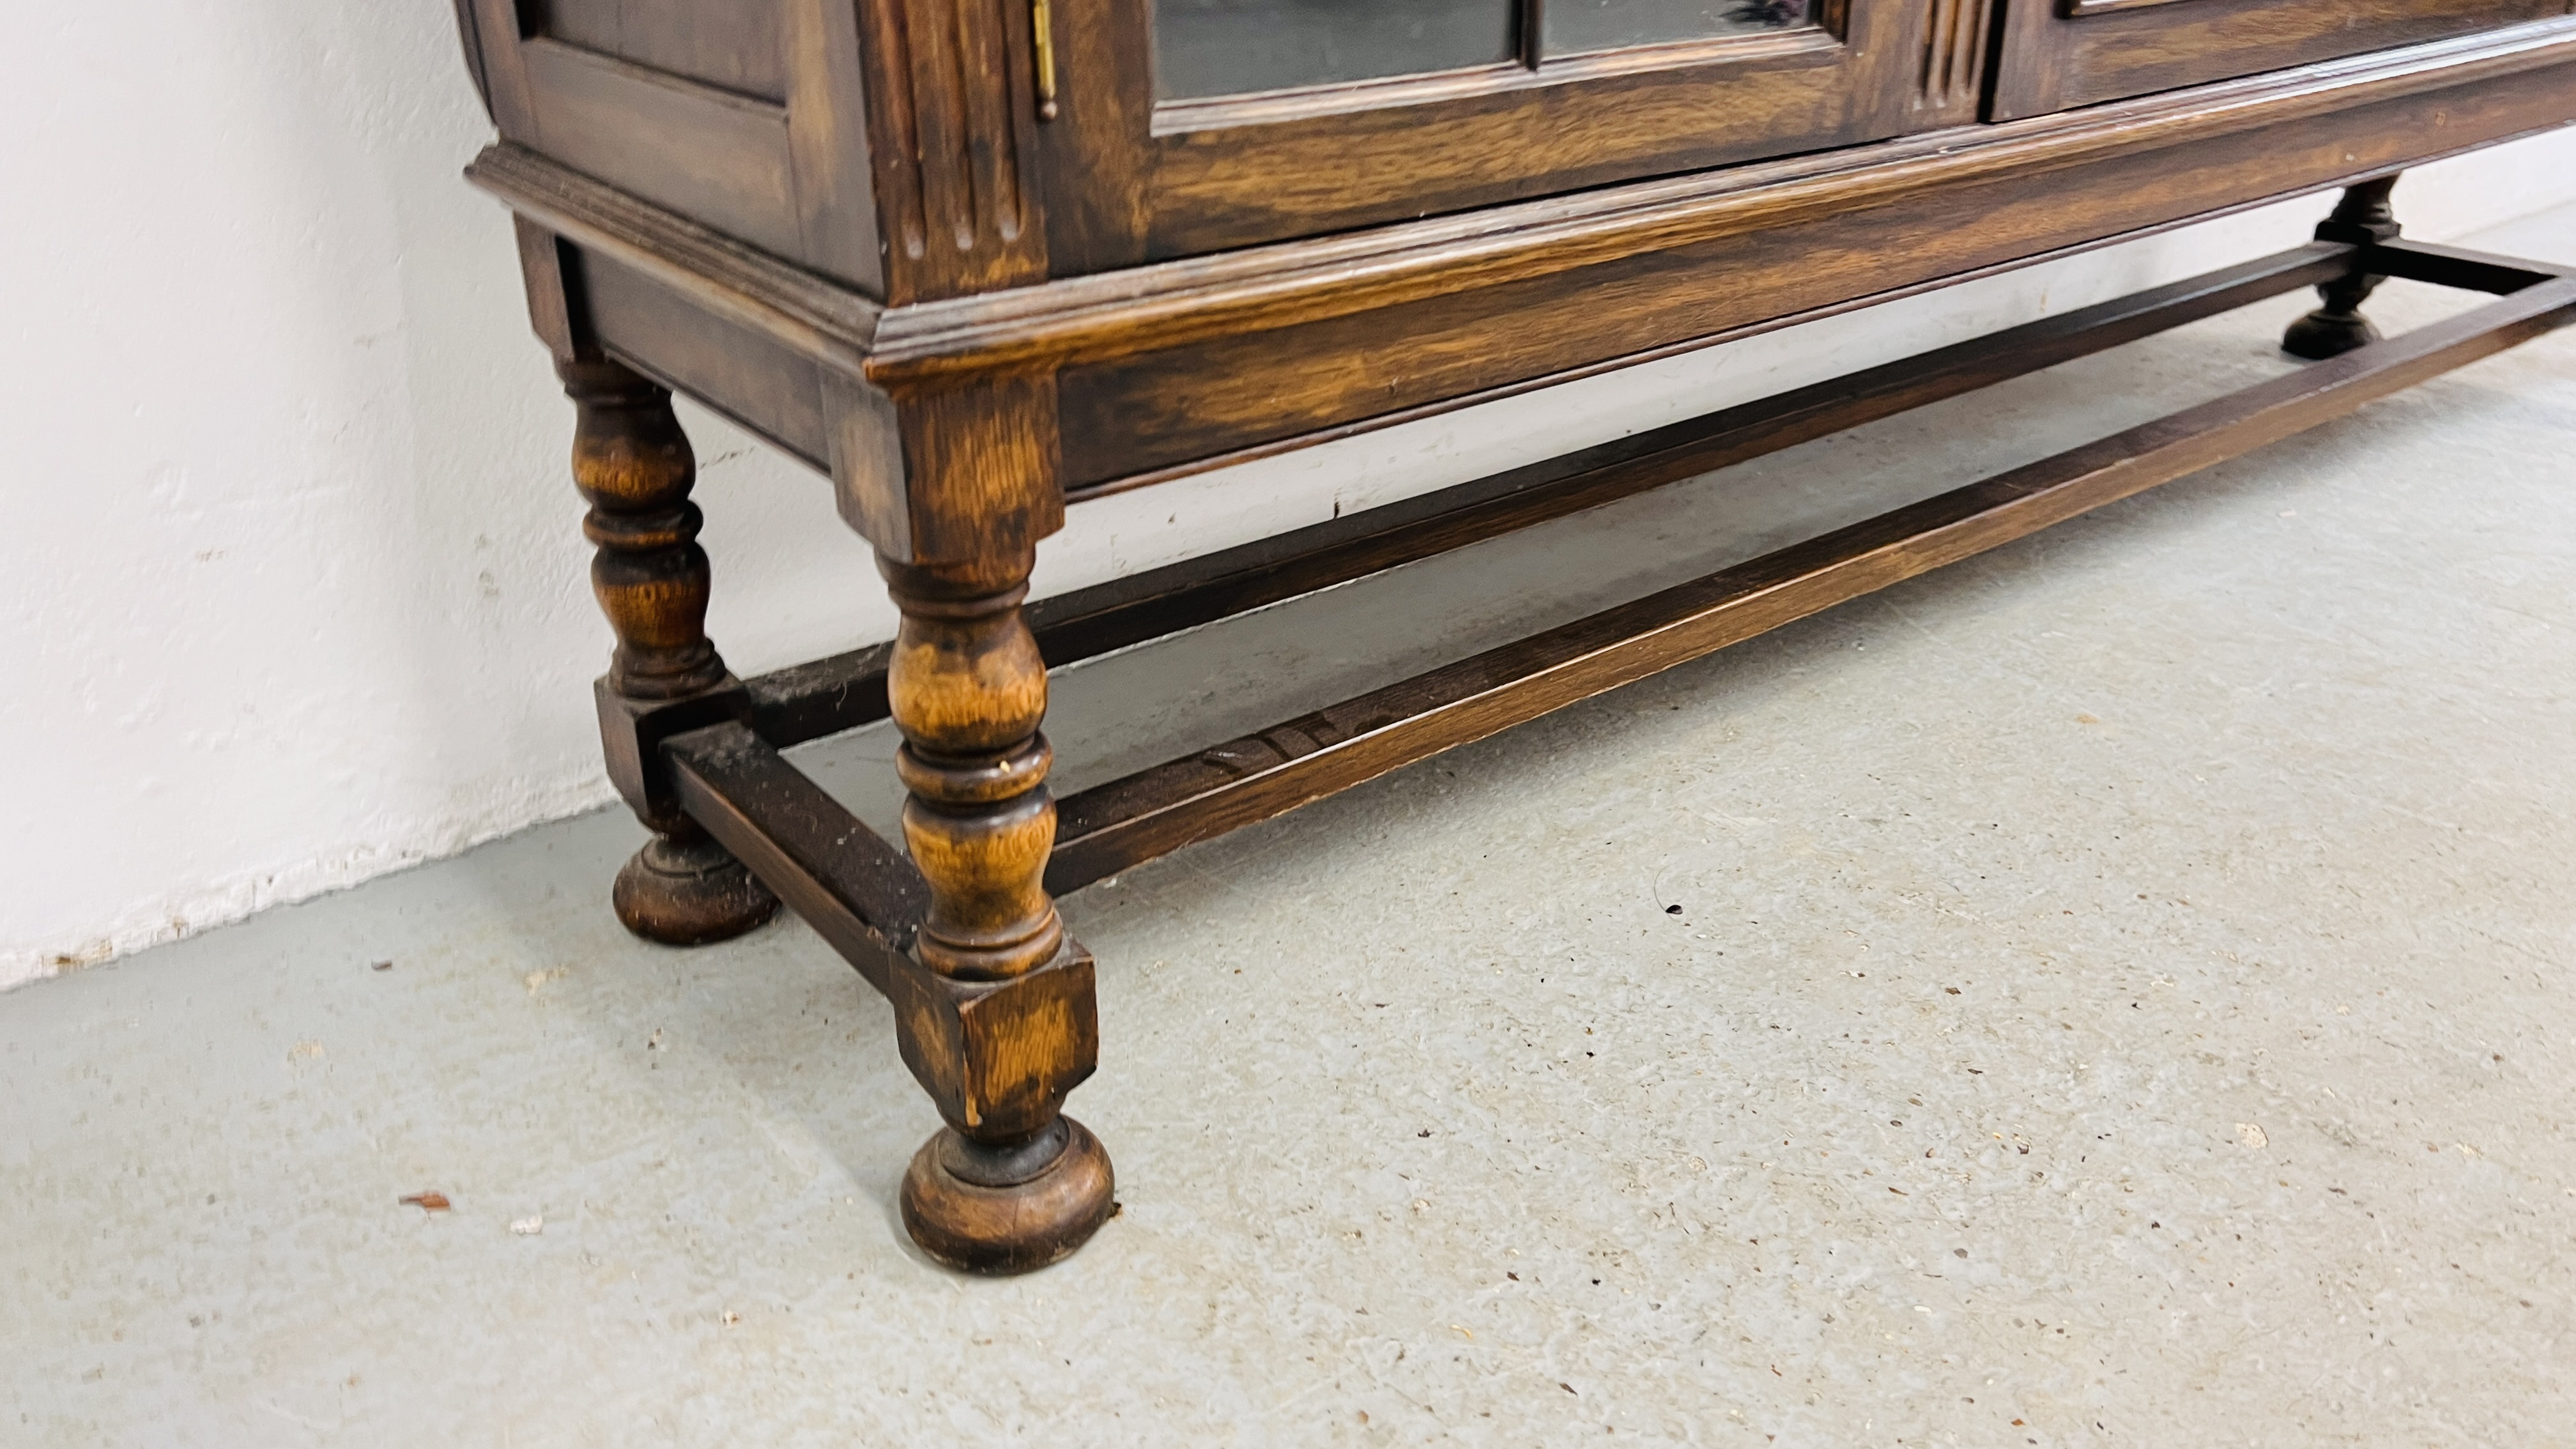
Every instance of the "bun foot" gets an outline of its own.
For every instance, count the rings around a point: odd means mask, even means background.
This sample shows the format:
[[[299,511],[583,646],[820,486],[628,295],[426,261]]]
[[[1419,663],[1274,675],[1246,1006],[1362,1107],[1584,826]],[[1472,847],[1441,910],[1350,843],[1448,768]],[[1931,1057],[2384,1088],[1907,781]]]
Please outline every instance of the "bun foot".
[[[632,857],[616,877],[612,898],[617,917],[631,932],[645,939],[678,947],[708,944],[742,935],[769,920],[778,911],[780,900],[721,845],[711,839],[680,841],[658,835]]]
[[[1112,1214],[1115,1178],[1106,1150],[1092,1133],[1071,1118],[1063,1117],[1022,1143],[997,1148],[974,1142],[945,1127],[921,1147],[905,1176],[899,1197],[903,1222],[916,1243],[931,1257],[963,1271],[992,1275],[1025,1273],[1054,1264],[1080,1248]]]
[[[2303,359],[2319,361],[2338,356],[2379,340],[2381,335],[2374,325],[2362,314],[2327,307],[2313,311],[2291,325],[2283,341],[2284,350]]]

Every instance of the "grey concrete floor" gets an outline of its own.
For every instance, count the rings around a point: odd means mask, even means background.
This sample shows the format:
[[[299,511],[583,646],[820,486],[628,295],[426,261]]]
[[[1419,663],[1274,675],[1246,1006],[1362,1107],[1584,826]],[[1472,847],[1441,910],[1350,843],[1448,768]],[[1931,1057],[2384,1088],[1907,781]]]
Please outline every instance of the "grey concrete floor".
[[[884,1006],[800,924],[690,953],[625,938],[603,894],[637,827],[603,813],[0,999],[0,1354],[11,1396],[0,1441],[35,1445],[1645,1442],[1825,1444],[2576,1444],[2576,696],[2576,336],[2560,334],[2290,442],[1079,894],[1066,913],[1101,959],[1106,1065],[1073,1105],[1112,1147],[1126,1211],[1072,1262],[1013,1282],[955,1278],[909,1250],[891,1206],[902,1165],[936,1118],[897,1062]],[[1983,395],[1065,674],[1054,729],[1075,786],[2274,372],[2288,298]],[[871,731],[807,751],[806,763],[880,815],[885,738]],[[2487,245],[2576,257],[2576,210],[2490,234]],[[2463,305],[2396,286],[2374,311],[2394,327]]]

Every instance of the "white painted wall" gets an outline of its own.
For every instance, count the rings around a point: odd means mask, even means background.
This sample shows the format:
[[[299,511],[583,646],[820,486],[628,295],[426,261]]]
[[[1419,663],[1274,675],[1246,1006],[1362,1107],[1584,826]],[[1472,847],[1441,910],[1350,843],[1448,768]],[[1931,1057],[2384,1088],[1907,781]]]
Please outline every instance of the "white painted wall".
[[[0,275],[6,288],[0,419],[8,450],[7,524],[0,526],[0,749],[10,828],[0,832],[0,987],[97,961],[606,802],[587,696],[609,641],[591,606],[564,457],[570,419],[525,324],[504,215],[456,177],[488,131],[462,74],[445,4],[320,5],[307,0],[137,0],[121,6],[0,6]],[[1041,589],[1074,587],[2157,282],[2299,240],[2322,207],[2306,201],[1924,299],[1082,508],[1041,557]],[[863,548],[836,527],[824,486],[694,411],[719,589],[712,631],[745,673],[883,637],[891,622]],[[2399,195],[2416,232],[2438,239],[2576,197],[2576,134],[2562,133],[2420,173]]]

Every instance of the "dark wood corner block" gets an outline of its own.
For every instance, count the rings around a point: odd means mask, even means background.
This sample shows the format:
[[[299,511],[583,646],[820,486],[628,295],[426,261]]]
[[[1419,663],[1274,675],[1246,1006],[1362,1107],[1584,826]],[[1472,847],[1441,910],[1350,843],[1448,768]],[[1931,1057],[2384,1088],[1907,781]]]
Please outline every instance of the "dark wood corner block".
[[[677,735],[750,716],[752,696],[740,680],[728,673],[706,692],[675,701],[639,700],[620,693],[611,677],[604,676],[595,683],[594,692],[608,776],[620,796],[649,824],[678,822],[688,817],[660,748]]]
[[[1095,969],[1091,954],[1068,939],[1045,964],[1019,977],[997,982],[967,982],[918,969],[902,972],[891,995],[903,1058],[953,1129],[972,1138],[1018,1142],[1049,1126],[1060,1112],[1067,1095],[1097,1069],[1098,1045]]]
[[[2396,177],[2411,165],[2576,122],[2576,2],[2553,0],[1804,0],[1592,9],[1492,0],[1436,34],[1382,26],[1373,7],[1157,7],[1148,0],[455,0],[470,71],[501,134],[467,173],[512,209],[532,326],[565,380],[596,595],[618,641],[597,699],[610,776],[650,835],[611,892],[621,920],[657,942],[715,942],[791,908],[893,1003],[899,1049],[944,1121],[904,1175],[902,1220],[926,1254],[972,1272],[1027,1272],[1077,1249],[1115,1209],[1109,1153],[1064,1107],[1098,1064],[1097,968],[1066,932],[1053,896],[2343,415],[2377,397],[2576,320],[2576,270],[2405,240]],[[2304,370],[1068,797],[1049,790],[1048,670],[1825,436],[2262,299],[2314,287],[2320,302],[2283,340]],[[2332,187],[2344,192],[2307,246],[1074,594],[1027,603],[1034,552],[1078,502]],[[672,393],[685,393],[829,476],[838,516],[871,544],[903,621],[897,639],[744,681],[703,629],[713,582]],[[901,734],[902,842],[878,837],[778,753],[786,746],[889,719]],[[2439,325],[2384,339],[2363,309],[2391,276],[2493,298]]]

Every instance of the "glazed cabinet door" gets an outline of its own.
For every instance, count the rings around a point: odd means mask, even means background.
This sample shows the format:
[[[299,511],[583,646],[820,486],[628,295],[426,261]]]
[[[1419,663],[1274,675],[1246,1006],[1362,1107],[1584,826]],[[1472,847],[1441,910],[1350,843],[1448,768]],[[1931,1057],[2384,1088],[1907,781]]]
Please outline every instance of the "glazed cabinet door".
[[[1989,0],[1033,0],[1043,40],[1039,68],[1048,246],[1058,273],[1087,271],[1443,213],[1634,178],[1840,145],[1975,118]]]
[[[2570,0],[2001,0],[2007,13],[1990,119],[2006,120],[2570,13]]]

